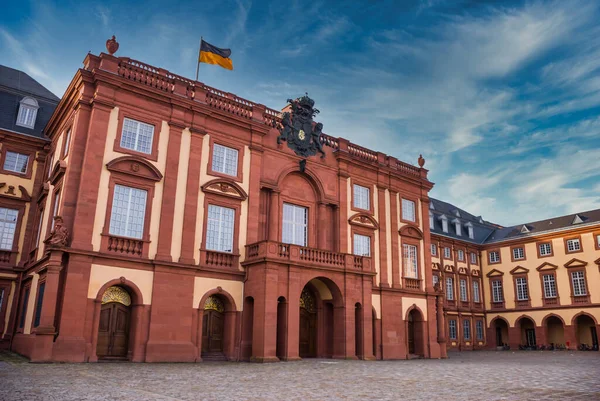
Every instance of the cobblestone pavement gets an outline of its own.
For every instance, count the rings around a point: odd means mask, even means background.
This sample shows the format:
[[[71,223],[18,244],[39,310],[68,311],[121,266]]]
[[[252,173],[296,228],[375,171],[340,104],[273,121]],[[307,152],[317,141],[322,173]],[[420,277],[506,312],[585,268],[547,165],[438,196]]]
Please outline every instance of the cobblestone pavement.
[[[424,400],[600,400],[600,352],[504,352],[475,352],[453,353],[448,360],[379,361],[375,362],[331,360],[307,360],[298,362],[267,364],[233,363],[163,364],[103,363],[89,364],[32,364],[14,354],[0,353],[0,400],[61,400],[153,400]]]

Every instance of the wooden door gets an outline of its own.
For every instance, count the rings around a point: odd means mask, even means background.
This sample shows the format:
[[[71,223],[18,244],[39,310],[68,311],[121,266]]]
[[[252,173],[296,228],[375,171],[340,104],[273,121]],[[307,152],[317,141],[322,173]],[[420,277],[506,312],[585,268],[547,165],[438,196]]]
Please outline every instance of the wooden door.
[[[408,346],[409,354],[415,354],[415,332],[414,323],[411,318],[413,316],[409,316],[408,327]]]
[[[311,313],[301,307],[300,312],[299,354],[301,358],[312,357],[316,357],[316,313]]]
[[[223,313],[221,313],[215,310],[205,310],[203,318],[203,323],[202,352],[223,352],[224,317]]]
[[[129,307],[116,302],[103,304],[101,308],[98,333],[97,352],[98,357],[102,358],[119,357],[126,357],[128,352],[130,313]]]

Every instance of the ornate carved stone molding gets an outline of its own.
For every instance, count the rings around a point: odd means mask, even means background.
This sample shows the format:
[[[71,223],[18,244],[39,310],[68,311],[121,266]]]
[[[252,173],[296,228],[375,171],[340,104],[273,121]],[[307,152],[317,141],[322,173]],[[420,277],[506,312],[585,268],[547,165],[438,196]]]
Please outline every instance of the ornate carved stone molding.
[[[6,183],[0,183],[0,197],[19,200],[26,202],[31,202],[31,197],[27,190],[23,186],[19,185],[18,188],[20,192],[20,197],[15,190],[15,186],[11,185],[7,185]]]
[[[205,192],[229,197],[243,201],[247,199],[247,195],[245,191],[236,183],[232,180],[220,178],[209,181],[200,188]]]
[[[412,225],[408,225],[403,226],[399,231],[400,236],[405,236],[413,238],[420,240],[423,239],[423,234],[421,230],[417,227]]]
[[[154,165],[140,157],[136,156],[123,156],[109,162],[106,166],[109,171],[133,176],[153,181],[158,181],[162,180],[163,176],[160,172]]]
[[[499,277],[504,275],[504,272],[502,272],[496,269],[494,269],[485,275],[488,277]]]
[[[365,213],[357,213],[353,215],[348,219],[349,224],[374,229],[378,229],[379,225],[375,219],[371,216]]]
[[[50,177],[50,181],[52,185],[56,185],[56,184],[64,175],[66,171],[67,165],[67,163],[63,160],[58,160],[53,167],[53,169]]]

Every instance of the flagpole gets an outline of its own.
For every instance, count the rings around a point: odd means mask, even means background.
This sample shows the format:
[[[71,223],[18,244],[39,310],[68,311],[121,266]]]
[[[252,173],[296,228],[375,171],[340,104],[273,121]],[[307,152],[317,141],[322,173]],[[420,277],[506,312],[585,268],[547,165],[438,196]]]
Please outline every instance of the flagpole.
[[[198,80],[199,69],[200,59],[201,47],[202,39],[202,35],[201,37],[200,43],[198,56],[197,63],[196,80],[197,82]]]

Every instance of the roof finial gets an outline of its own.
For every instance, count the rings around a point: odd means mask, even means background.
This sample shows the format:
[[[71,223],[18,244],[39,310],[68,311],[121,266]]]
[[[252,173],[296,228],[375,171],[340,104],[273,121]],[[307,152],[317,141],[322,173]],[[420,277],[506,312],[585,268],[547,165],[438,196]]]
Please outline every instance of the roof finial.
[[[110,55],[113,55],[119,48],[119,44],[116,40],[115,34],[114,36],[113,34],[112,38],[106,41],[106,48]]]
[[[425,163],[425,159],[422,156],[422,154],[420,154],[418,161],[419,166],[420,166],[422,169]]]

